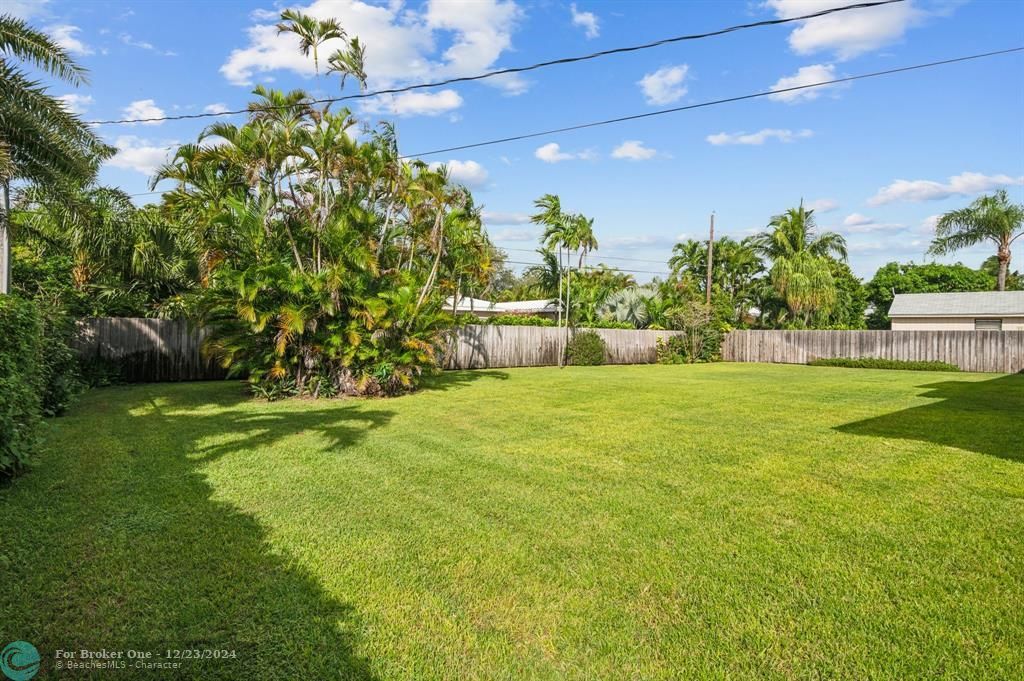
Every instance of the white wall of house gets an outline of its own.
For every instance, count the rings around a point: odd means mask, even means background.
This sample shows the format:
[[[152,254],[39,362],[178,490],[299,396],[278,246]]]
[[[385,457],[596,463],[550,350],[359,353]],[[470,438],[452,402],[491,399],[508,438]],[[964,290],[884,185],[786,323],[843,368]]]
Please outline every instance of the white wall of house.
[[[927,331],[936,330],[969,331],[975,330],[975,317],[900,317],[891,319],[891,330]],[[986,316],[980,316],[976,319],[1002,319],[1002,331],[1024,331],[1024,316],[1010,317]]]

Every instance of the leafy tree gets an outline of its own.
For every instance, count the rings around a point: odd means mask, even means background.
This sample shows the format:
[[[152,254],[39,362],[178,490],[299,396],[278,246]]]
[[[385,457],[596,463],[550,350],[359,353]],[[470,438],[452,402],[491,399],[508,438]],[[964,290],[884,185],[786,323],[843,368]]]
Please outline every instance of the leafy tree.
[[[991,291],[995,286],[995,276],[985,271],[972,269],[962,264],[949,265],[934,263],[916,264],[891,262],[880,268],[864,287],[870,311],[868,319],[868,328],[879,329],[889,328],[888,310],[896,293],[925,293]]]
[[[948,212],[941,216],[936,226],[936,236],[931,245],[930,252],[942,255],[986,242],[996,244],[998,268],[996,285],[998,290],[1005,291],[1012,244],[1024,234],[1024,205],[1011,203],[1006,190],[999,190],[992,195],[980,197],[965,208]]]
[[[715,242],[712,266],[712,297],[724,297],[732,310],[730,321],[735,325],[745,323],[755,302],[755,295],[765,270],[763,263],[749,238],[738,242],[728,237],[723,237]],[[688,240],[673,246],[673,254],[668,264],[675,277],[687,277],[701,294],[705,294],[707,267],[707,241]]]
[[[1011,271],[1007,270],[1006,279],[1005,290],[1024,290],[1024,274],[1019,271]],[[995,281],[998,275],[1000,265],[998,256],[994,255],[987,258],[978,269],[992,276]]]
[[[802,204],[772,218],[768,230],[755,236],[751,243],[756,250],[771,261],[770,281],[777,294],[784,300],[790,314],[805,327],[816,315],[825,314],[836,304],[836,289],[829,262],[830,256],[846,259],[846,242],[841,235],[831,232],[817,233],[813,210],[806,210]]]
[[[8,231],[11,182],[21,180],[33,183],[57,195],[66,187],[92,182],[101,161],[114,151],[102,142],[90,128],[21,68],[18,63],[29,65],[54,78],[74,86],[86,83],[86,71],[72,60],[68,52],[48,36],[11,15],[1,14],[0,19],[0,183],[5,197],[0,216],[0,293],[7,293],[10,264],[10,242]]]

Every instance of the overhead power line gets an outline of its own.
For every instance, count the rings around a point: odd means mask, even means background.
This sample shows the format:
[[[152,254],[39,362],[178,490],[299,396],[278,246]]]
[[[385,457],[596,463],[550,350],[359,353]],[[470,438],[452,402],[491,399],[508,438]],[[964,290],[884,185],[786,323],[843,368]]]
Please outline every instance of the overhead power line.
[[[528,72],[552,66],[581,62],[619,54],[641,51],[679,42],[698,40],[753,28],[771,26],[812,19],[830,14],[903,2],[906,0],[877,0],[826,9],[800,16],[772,19],[736,25],[703,33],[676,36],[638,45],[610,49],[579,56],[561,58],[518,67],[499,69],[472,76],[455,77],[444,80],[383,89],[363,93],[313,100],[309,103],[315,105],[370,98],[383,95],[397,94],[508,75]],[[198,119],[250,113],[250,109],[245,109],[142,118],[87,121],[91,125],[108,125]],[[263,106],[260,110],[289,109],[292,105]]]
[[[644,259],[615,256],[608,256],[602,255],[597,259],[602,260],[608,259],[644,263],[665,264],[666,260],[660,260]],[[538,249],[530,249],[507,247],[499,247],[501,250],[522,252],[535,254]]]
[[[1012,48],[873,72],[802,85],[763,91],[650,112],[625,116],[598,121],[506,137],[480,142],[449,147],[400,156],[400,160],[464,150],[596,127],[635,120],[650,118],[663,115],[786,93],[923,69],[1023,51],[1024,47]]]

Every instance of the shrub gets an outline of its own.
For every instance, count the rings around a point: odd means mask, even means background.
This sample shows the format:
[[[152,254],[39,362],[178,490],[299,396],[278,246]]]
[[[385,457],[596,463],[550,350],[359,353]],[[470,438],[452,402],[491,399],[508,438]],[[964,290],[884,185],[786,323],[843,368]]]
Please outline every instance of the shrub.
[[[74,329],[74,320],[60,309],[52,306],[45,306],[40,308],[42,327],[41,344],[42,362],[41,366],[43,383],[41,399],[42,415],[47,416],[56,416],[62,414],[84,387],[78,369],[78,359],[70,344]]]
[[[604,364],[605,358],[605,344],[602,338],[596,333],[592,331],[583,331],[575,334],[567,345],[566,351],[568,363],[579,366],[591,366]]]
[[[820,358],[812,360],[807,363],[812,366],[819,366],[851,368],[885,369],[923,371],[942,371],[957,372],[961,370],[954,365],[938,361],[910,361],[862,357],[864,358]]]
[[[609,329],[635,329],[636,327],[632,324],[628,322],[614,320],[612,319],[603,318],[590,323],[583,325],[588,328]]]
[[[695,302],[684,304],[669,311],[669,317],[674,327],[683,333],[656,340],[658,363],[669,364],[707,362],[719,359],[723,330],[721,325],[715,318],[712,309],[704,304]]]
[[[493,325],[529,326],[552,327],[556,323],[551,319],[535,315],[502,314],[487,319],[486,323]]]
[[[42,397],[45,380],[42,357],[43,324],[34,304],[11,295],[1,295],[0,300],[0,478],[12,477],[23,467],[35,450],[42,411]]]

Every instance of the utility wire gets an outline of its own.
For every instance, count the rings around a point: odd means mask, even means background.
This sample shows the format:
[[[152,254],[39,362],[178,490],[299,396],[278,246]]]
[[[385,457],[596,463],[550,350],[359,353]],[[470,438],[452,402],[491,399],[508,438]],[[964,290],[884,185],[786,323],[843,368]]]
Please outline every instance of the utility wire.
[[[311,105],[335,103],[342,101],[363,99],[390,94],[398,94],[423,89],[441,87],[458,83],[470,82],[500,76],[527,72],[547,67],[591,60],[613,55],[634,52],[659,47],[664,45],[713,37],[741,30],[807,20],[835,13],[868,8],[902,2],[906,0],[879,0],[831,8],[800,16],[768,20],[736,25],[704,33],[676,36],[638,45],[610,49],[579,56],[555,59],[524,66],[499,69],[472,76],[456,77],[439,81],[411,85],[402,87],[382,89],[370,92],[309,101]],[[249,108],[237,110],[143,118],[88,121],[88,125],[107,125],[197,119],[251,113]],[[261,106],[260,111],[289,108],[293,105]]]
[[[624,257],[610,256],[600,256],[600,260],[610,259],[617,260],[646,263],[665,264],[664,260],[641,259]],[[536,253],[536,249],[529,249],[506,247],[497,247],[502,250],[523,252],[528,253]]]
[[[487,146],[567,132],[659,116],[674,113],[791,92],[923,69],[1023,51],[1023,46],[1001,50],[867,73],[808,84],[770,90],[655,111],[569,126],[538,132],[529,133],[501,138],[475,143],[461,145],[400,156],[401,160]]]

